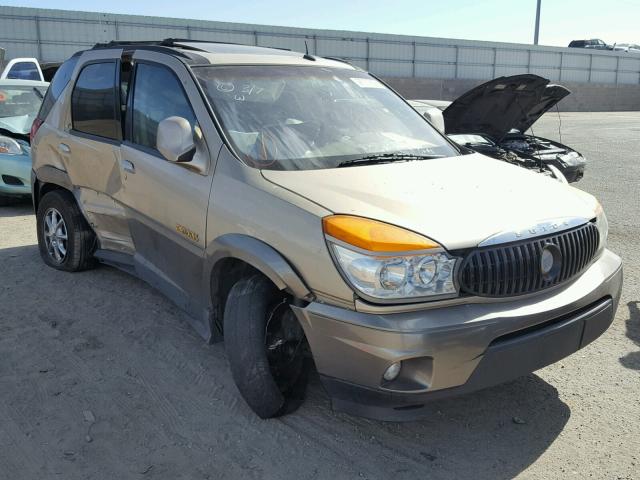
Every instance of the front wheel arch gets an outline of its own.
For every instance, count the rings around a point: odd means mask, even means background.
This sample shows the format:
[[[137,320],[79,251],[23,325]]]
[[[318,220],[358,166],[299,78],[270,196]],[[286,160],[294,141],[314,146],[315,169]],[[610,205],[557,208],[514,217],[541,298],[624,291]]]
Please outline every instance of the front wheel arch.
[[[247,235],[239,234],[228,234],[220,237],[213,242],[210,248],[214,253],[208,255],[208,289],[210,293],[210,303],[212,338],[213,342],[222,340],[224,311],[228,293],[234,284],[239,280],[256,273],[260,273],[270,280],[276,288],[289,294],[295,303],[305,304],[313,300],[313,295],[300,277],[282,255],[266,243]]]

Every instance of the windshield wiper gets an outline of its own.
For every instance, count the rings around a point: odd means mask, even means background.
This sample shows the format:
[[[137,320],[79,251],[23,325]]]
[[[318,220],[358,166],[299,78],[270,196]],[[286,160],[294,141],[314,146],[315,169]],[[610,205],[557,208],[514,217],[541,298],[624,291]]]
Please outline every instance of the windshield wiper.
[[[35,87],[33,87],[33,90],[36,94],[40,100],[43,100],[44,98],[43,94]]]
[[[369,155],[363,157],[345,161],[338,164],[337,167],[347,167],[359,165],[368,165],[385,163],[389,163],[397,161],[404,161],[425,160],[441,158],[444,158],[444,155],[424,155],[400,153],[386,153],[384,154]]]

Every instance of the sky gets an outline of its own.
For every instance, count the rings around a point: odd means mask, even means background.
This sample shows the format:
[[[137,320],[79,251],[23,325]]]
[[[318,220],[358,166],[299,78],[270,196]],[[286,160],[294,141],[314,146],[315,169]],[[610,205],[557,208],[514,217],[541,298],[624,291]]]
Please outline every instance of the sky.
[[[0,0],[3,5],[174,17],[272,25],[414,35],[436,37],[521,43],[533,43],[536,0],[398,0],[394,1],[284,0],[270,2],[257,0],[208,0],[204,2],[195,0],[108,0],[90,2],[86,0],[22,0],[18,1]],[[600,38],[609,43],[640,43],[640,0],[542,0],[540,39],[541,45],[566,46],[573,39]]]

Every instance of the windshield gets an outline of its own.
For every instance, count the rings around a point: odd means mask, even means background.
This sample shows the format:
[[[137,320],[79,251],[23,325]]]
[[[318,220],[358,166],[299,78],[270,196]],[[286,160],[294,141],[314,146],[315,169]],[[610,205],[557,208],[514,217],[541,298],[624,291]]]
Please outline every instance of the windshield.
[[[196,75],[215,111],[227,136],[238,154],[246,163],[257,168],[295,170],[333,168],[344,162],[372,155],[391,154],[408,154],[432,157],[454,156],[460,153],[421,116],[388,88],[364,72],[341,68],[290,66],[250,66],[216,67],[194,67]]]
[[[35,86],[14,86],[0,85],[0,128],[18,134],[28,134],[32,124],[38,112],[46,91],[46,87]]]

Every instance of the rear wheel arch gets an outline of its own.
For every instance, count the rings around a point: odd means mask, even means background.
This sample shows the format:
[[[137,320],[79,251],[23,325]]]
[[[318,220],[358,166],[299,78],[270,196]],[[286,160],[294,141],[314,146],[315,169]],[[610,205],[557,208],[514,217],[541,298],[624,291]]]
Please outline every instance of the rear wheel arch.
[[[42,197],[51,191],[58,189],[65,190],[72,193],[73,185],[67,173],[67,172],[48,165],[45,165],[32,172],[32,176],[36,176],[32,186],[33,191],[32,193],[34,205],[34,210],[37,212],[39,202]]]
[[[57,184],[44,182],[37,179],[32,183],[32,198],[33,204],[34,214],[37,214],[38,209],[41,199],[48,193],[55,190],[63,190],[68,191],[67,189]]]

